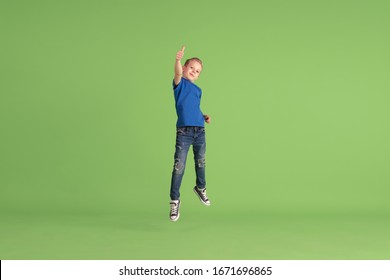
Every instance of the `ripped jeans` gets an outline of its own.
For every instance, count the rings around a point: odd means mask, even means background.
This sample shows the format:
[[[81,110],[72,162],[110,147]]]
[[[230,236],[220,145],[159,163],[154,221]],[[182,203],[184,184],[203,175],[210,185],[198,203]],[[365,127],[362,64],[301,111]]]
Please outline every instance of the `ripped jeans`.
[[[170,196],[172,200],[176,200],[180,199],[180,188],[185,169],[187,155],[189,149],[192,144],[193,150],[195,163],[196,179],[196,186],[199,188],[205,188],[206,184],[205,177],[205,153],[206,149],[205,132],[205,127],[192,127],[188,126],[186,127],[178,127],[176,133],[176,140],[174,160],[174,164],[173,168],[170,192]]]

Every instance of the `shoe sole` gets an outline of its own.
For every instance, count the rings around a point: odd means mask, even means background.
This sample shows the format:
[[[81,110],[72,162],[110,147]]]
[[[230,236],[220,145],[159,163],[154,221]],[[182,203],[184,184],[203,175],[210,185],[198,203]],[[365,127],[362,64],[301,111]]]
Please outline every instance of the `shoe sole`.
[[[179,218],[180,217],[180,213],[178,213],[177,217],[175,219],[171,219],[170,217],[170,219],[172,222],[176,222]]]
[[[195,189],[194,187],[193,190],[199,199],[201,203],[205,205],[206,206],[210,206],[211,205],[210,201],[208,204],[202,200],[202,199],[198,193]]]

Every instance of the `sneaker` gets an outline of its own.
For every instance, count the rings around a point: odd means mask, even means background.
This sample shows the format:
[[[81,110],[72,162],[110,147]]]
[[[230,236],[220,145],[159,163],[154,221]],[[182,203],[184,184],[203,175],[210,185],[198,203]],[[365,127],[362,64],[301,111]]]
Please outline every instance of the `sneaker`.
[[[173,221],[177,221],[179,218],[180,214],[179,209],[180,211],[180,200],[171,200],[170,205],[170,220]]]
[[[200,200],[204,205],[209,206],[211,205],[211,203],[208,198],[206,194],[206,188],[199,189],[196,185],[193,190],[194,190],[195,194],[196,193]]]

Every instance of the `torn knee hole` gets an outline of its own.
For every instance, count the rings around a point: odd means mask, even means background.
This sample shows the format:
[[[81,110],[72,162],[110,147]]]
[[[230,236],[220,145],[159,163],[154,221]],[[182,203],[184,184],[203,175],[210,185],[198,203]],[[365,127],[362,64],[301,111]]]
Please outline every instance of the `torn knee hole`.
[[[181,172],[184,168],[184,166],[183,161],[182,163],[180,159],[175,159],[174,170],[178,172]]]
[[[205,165],[205,158],[201,158],[203,159],[198,159],[198,163],[197,161],[198,167],[203,168]]]

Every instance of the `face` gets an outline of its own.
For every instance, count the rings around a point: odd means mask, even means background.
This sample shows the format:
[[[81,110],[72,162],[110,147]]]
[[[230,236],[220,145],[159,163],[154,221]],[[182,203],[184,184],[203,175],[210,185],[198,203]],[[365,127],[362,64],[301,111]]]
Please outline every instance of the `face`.
[[[202,67],[200,63],[195,60],[191,60],[186,66],[183,66],[183,77],[191,81],[192,82],[196,81],[199,77],[200,74],[202,70]]]

